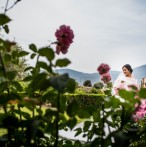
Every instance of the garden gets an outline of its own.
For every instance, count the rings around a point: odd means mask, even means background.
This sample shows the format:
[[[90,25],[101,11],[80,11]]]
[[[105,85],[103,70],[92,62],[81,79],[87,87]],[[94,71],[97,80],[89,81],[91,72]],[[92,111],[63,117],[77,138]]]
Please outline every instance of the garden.
[[[4,12],[0,14],[0,147],[69,147],[73,146],[78,147],[106,147],[110,146],[115,147],[146,147],[146,130],[145,105],[141,108],[141,99],[146,99],[146,89],[141,87],[138,91],[133,85],[130,92],[123,89],[119,90],[120,100],[111,94],[112,87],[111,78],[109,74],[110,67],[106,64],[102,64],[98,66],[97,70],[101,76],[101,81],[98,81],[92,86],[88,80],[81,86],[67,74],[58,74],[54,72],[57,67],[67,67],[71,62],[68,58],[57,58],[61,54],[66,54],[69,52],[69,48],[73,42],[75,32],[67,25],[62,25],[54,31],[56,39],[50,45],[39,48],[33,43],[29,45],[29,52],[22,48],[16,42],[5,39],[4,35],[9,33],[9,22],[11,22],[11,18],[7,15],[7,11],[11,10],[21,0],[17,0],[12,6],[8,7],[9,0],[7,0],[5,7]],[[83,142],[79,139],[72,139],[64,137],[59,134],[60,130],[67,131],[74,130],[76,138],[80,135],[87,140]],[[29,66],[26,62],[26,56],[28,56],[35,62],[35,66]],[[83,121],[83,126],[77,128],[76,126]],[[135,118],[135,113],[138,116]]]

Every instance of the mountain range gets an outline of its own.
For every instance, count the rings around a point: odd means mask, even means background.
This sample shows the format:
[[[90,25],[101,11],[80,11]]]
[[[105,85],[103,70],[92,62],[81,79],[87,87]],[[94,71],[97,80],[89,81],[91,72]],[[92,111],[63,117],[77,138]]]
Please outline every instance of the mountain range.
[[[62,69],[57,69],[56,72],[60,74],[68,73],[70,77],[76,80],[76,82],[77,82],[81,85],[83,85],[84,81],[89,80],[90,80],[92,84],[96,84],[95,83],[100,81],[100,74],[99,76],[98,72],[94,73],[86,73],[70,69],[66,68]],[[143,66],[139,66],[133,69],[133,74],[136,79],[138,79],[138,83],[140,84],[141,83],[141,79],[145,77],[146,77],[146,65],[141,65]],[[111,70],[110,73],[112,80],[110,81],[114,82],[120,73],[122,71],[117,71]]]

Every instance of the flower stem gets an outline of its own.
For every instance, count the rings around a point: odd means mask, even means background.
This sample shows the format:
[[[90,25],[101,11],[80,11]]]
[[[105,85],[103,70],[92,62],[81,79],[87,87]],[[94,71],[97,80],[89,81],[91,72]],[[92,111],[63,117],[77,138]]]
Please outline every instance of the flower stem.
[[[57,102],[57,110],[56,123],[56,133],[55,137],[56,139],[54,145],[54,147],[57,147],[58,146],[59,134],[59,116],[60,104],[59,102],[60,98],[60,93],[58,91]]]
[[[101,147],[104,147],[104,137],[103,139],[104,135],[104,121],[105,123],[104,116],[104,101],[102,101],[102,134],[101,143]]]

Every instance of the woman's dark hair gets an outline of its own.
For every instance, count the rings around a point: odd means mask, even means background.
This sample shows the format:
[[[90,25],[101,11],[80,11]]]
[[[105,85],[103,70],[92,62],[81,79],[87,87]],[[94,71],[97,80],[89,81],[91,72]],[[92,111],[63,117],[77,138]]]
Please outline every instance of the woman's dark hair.
[[[132,74],[133,70],[132,68],[129,64],[125,64],[122,68],[123,70],[124,67],[130,71]]]

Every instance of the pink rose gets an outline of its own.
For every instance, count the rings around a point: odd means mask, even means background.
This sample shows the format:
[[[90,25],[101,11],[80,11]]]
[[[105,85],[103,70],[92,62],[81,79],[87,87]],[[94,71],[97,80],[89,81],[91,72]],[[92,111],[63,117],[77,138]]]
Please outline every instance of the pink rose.
[[[109,73],[104,73],[106,74],[102,74],[101,79],[104,83],[108,83],[111,79],[111,77]]]
[[[68,52],[68,49],[70,45],[73,41],[74,35],[73,31],[70,29],[70,26],[62,25],[59,27],[60,28],[56,30],[55,35],[57,39],[56,53],[59,54],[61,51],[64,55],[65,54]]]
[[[97,69],[97,70],[99,73],[101,75],[109,72],[110,68],[111,67],[107,64],[103,63],[101,64],[100,64],[98,68]]]
[[[136,109],[136,110],[133,116],[134,120],[137,121],[143,118],[146,114],[146,101],[144,98],[142,101],[141,99],[141,104],[139,105],[135,105]]]

